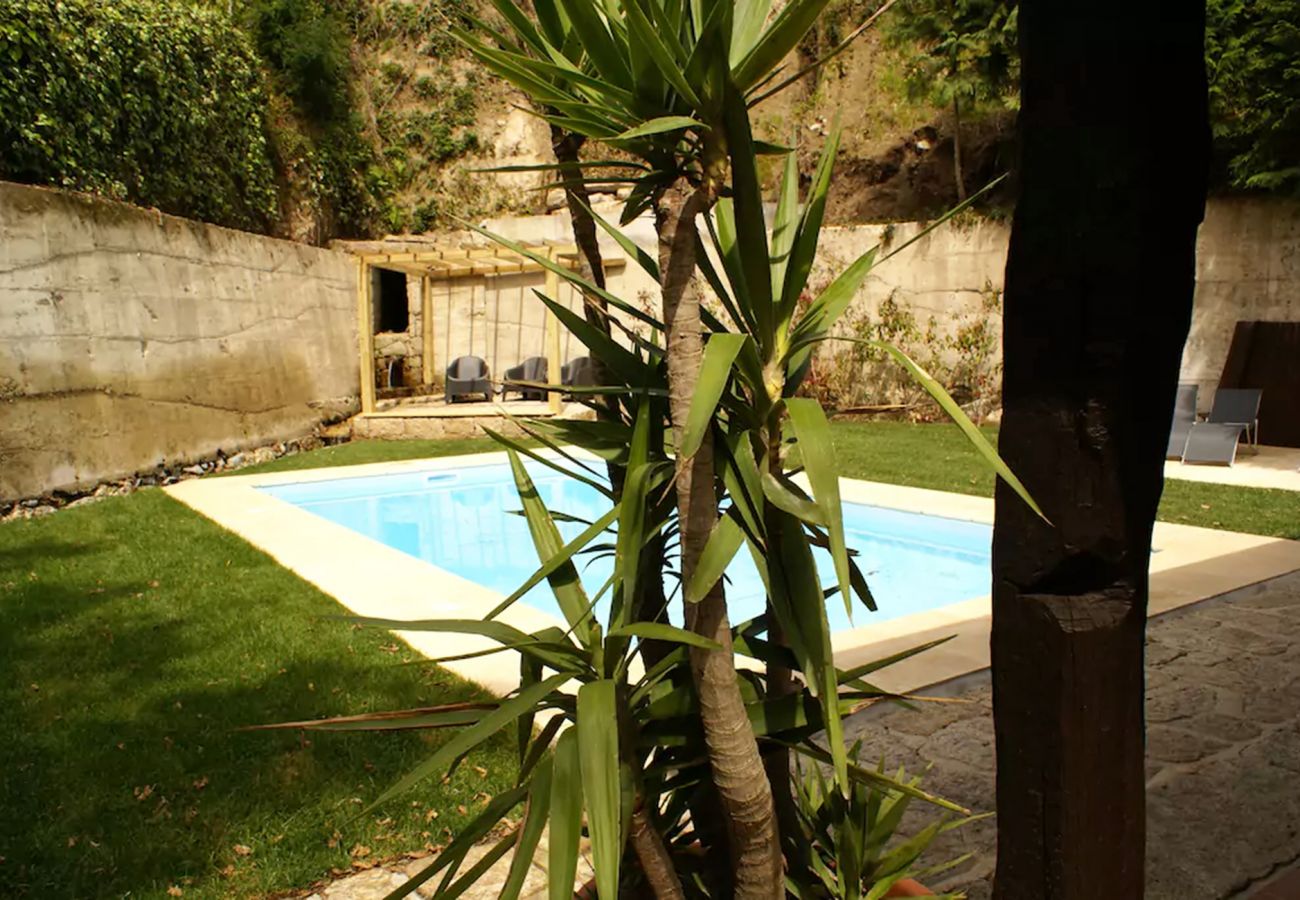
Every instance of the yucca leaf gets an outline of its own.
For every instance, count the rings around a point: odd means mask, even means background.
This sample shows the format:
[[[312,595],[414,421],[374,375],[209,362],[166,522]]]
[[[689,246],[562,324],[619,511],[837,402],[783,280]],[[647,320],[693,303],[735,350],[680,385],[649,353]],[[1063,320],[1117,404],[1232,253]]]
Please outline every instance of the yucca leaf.
[[[597,11],[596,5],[589,0],[561,0],[561,4],[590,59],[601,76],[617,86],[632,89],[632,81],[626,58],[622,54],[606,24]]]
[[[528,785],[520,785],[493,797],[479,814],[467,825],[461,828],[454,838],[432,862],[388,895],[384,900],[395,900],[409,895],[454,862],[457,866],[468,851],[493,829],[497,827],[505,816],[524,799],[528,791]],[[571,896],[565,900],[572,900]]]
[[[578,338],[607,369],[630,386],[638,387],[661,383],[664,379],[655,367],[648,365],[610,336],[570,310],[539,291],[533,290],[536,297],[548,307],[565,328]]]
[[[833,339],[868,345],[887,353],[902,365],[916,383],[924,389],[958,427],[989,468],[999,477],[1041,518],[1050,525],[1049,520],[1022,483],[960,406],[937,380],[899,348],[887,342],[838,337]]]
[[[496,707],[495,703],[467,702],[403,710],[376,712],[354,715],[249,726],[237,730],[244,731],[277,730],[369,731],[440,728],[472,724]]]
[[[467,228],[483,235],[494,242],[534,261],[587,294],[598,296],[609,304],[661,332],[665,329],[663,323],[608,291],[597,286],[573,270],[558,263],[553,259],[528,247],[465,220],[458,220]]]
[[[708,127],[697,120],[687,116],[665,116],[655,118],[621,133],[615,136],[612,140],[626,142],[658,134],[684,130],[690,128],[703,130]]]
[[[347,617],[349,621],[370,627],[375,627],[398,631],[474,634],[496,641],[506,648],[537,657],[553,668],[574,671],[585,667],[588,655],[578,648],[567,644],[549,644],[504,623],[477,619],[453,619],[399,620],[363,617]]]
[[[577,730],[571,727],[560,735],[554,750],[553,767],[550,830],[548,842],[548,900],[573,900],[581,833],[581,823],[584,803]]]
[[[612,237],[628,257],[636,261],[641,268],[657,282],[659,281],[659,269],[657,261],[646,251],[638,245],[619,228],[608,221],[598,214],[586,203],[579,197],[574,197],[576,201],[596,223]]]
[[[738,293],[738,300],[748,305],[756,325],[755,335],[761,351],[767,349],[765,336],[770,335],[773,321],[772,288],[766,224],[748,114],[738,91],[728,84],[724,107],[732,180],[734,224],[737,246],[733,258],[744,275],[745,291]]]
[[[902,661],[950,641],[952,636],[933,640],[883,658],[840,671],[838,677],[840,683],[845,684],[859,679],[864,676]]]
[[[829,539],[829,549],[846,612],[852,615],[850,572],[838,478],[829,424],[819,402],[811,398],[788,398],[785,403],[800,450],[802,461],[811,487],[814,500],[822,514]]]
[[[423,780],[436,774],[443,774],[450,764],[541,703],[548,695],[573,677],[568,672],[555,675],[521,690],[518,694],[502,701],[499,707],[473,725],[457,734],[414,769],[385,791],[365,809],[366,813],[410,789]]]
[[[476,884],[492,867],[510,851],[516,840],[515,835],[507,835],[499,840],[494,846],[471,866],[467,871],[448,886],[440,888],[435,894],[440,900],[455,900]]]
[[[520,599],[529,591],[571,559],[597,536],[605,531],[616,521],[618,514],[618,507],[613,507],[572,540],[563,546],[560,551],[548,559],[522,584],[488,613],[484,618],[489,620],[493,619]]]
[[[732,75],[737,86],[742,91],[747,90],[765,76],[791,52],[817,19],[829,0],[790,0],[738,65],[733,67]]]
[[[796,493],[792,484],[785,484],[769,472],[765,471],[760,475],[763,494],[773,505],[804,522],[808,522],[818,525],[827,525],[824,511],[817,503]]]
[[[729,65],[733,67],[753,49],[762,30],[771,8],[771,0],[736,0],[736,10],[734,17],[729,59]]]
[[[684,75],[682,65],[684,58],[679,57],[677,51],[681,50],[674,31],[658,31],[651,24],[636,1],[626,3],[627,21],[631,41],[642,46],[664,79],[672,86],[691,109],[698,110],[701,106],[700,99]],[[654,0],[649,4],[652,10],[659,7],[659,3]],[[672,41],[671,45],[664,41]]]
[[[594,865],[599,896],[618,897],[620,861],[623,851],[621,800],[619,769],[618,712],[616,704],[616,681],[605,679],[584,684],[579,688],[577,700],[577,730],[583,795],[586,802]]]
[[[722,576],[737,552],[745,541],[745,533],[732,515],[727,514],[719,517],[708,539],[689,581],[684,588],[683,596],[686,603],[693,604],[703,599]]]
[[[707,432],[716,415],[718,404],[730,379],[732,365],[748,337],[736,334],[714,334],[709,339],[705,347],[699,373],[682,436],[682,443],[678,450],[678,456],[684,460],[692,458],[699,449]]]
[[[499,900],[516,900],[532,867],[534,855],[548,819],[552,792],[552,760],[543,760],[538,766],[532,779],[524,818],[514,849],[514,855],[504,884],[499,895]]]
[[[638,637],[649,640],[667,641],[710,650],[718,650],[722,647],[715,641],[692,632],[664,623],[647,621],[635,622],[613,629],[609,633],[609,637]]]
[[[797,154],[789,153],[783,171],[779,196],[773,222],[771,244],[771,280],[774,296],[778,297],[781,310],[786,306],[784,293],[785,273],[788,267],[798,225],[799,213],[799,176]]]
[[[817,251],[829,188],[841,131],[837,123],[829,135],[808,193],[808,199],[792,242],[789,264],[784,273],[784,281],[781,291],[781,307],[779,320],[783,329],[787,327],[796,307],[797,301],[805,286]]]
[[[515,450],[510,447],[507,451],[513,476],[524,510],[526,519],[540,562],[544,563],[553,556],[562,552],[564,545],[559,531]],[[546,577],[569,626],[576,629],[586,614],[590,602],[581,584],[576,568],[571,560],[559,566]],[[581,642],[585,645],[591,640],[584,629],[577,632]]]

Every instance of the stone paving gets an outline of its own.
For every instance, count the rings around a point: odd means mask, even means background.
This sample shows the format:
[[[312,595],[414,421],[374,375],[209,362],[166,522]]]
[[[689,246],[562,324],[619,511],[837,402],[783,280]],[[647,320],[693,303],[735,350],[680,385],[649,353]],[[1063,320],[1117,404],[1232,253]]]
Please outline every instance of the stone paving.
[[[1161,616],[1149,622],[1147,650],[1148,900],[1216,900],[1248,896],[1252,886],[1300,860],[1300,573],[1293,574]],[[846,723],[848,739],[863,738],[865,756],[918,772],[933,764],[924,786],[978,812],[994,809],[994,754],[990,680],[986,671],[945,687],[944,693],[959,701],[925,705],[919,713],[896,708],[867,711]],[[932,863],[970,853],[972,859],[934,887],[966,890],[971,900],[986,900],[991,894],[996,825],[985,819],[947,834],[930,859]]]
[[[1161,616],[1148,624],[1148,725],[1148,900],[1245,900],[1263,882],[1300,861],[1300,572]],[[918,712],[884,707],[863,712],[846,722],[846,737],[863,740],[863,757],[917,773],[933,765],[923,786],[979,812],[994,808],[994,757],[990,686],[986,671],[925,693],[945,695],[951,702],[924,704]],[[933,886],[945,890],[965,890],[971,900],[989,900],[994,863],[996,825],[988,818],[944,835],[928,858],[931,864],[969,853],[972,858]],[[320,889],[310,900],[377,900],[430,862],[425,859],[359,873]],[[466,897],[475,900],[497,897],[509,860],[500,861]],[[523,896],[539,897],[545,887],[545,869],[536,862]],[[580,881],[591,871],[585,859]],[[912,817],[930,813],[914,807]],[[483,846],[465,868],[489,848]]]

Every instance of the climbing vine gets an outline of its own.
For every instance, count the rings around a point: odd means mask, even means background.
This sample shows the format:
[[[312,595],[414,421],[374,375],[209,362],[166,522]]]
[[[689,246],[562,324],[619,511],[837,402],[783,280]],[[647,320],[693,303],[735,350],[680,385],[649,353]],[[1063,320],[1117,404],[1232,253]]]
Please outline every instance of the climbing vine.
[[[0,14],[0,178],[83,190],[225,225],[263,231],[277,215],[276,176],[266,132],[267,91],[256,54],[246,35],[219,12],[187,3],[158,0],[59,0],[4,0]]]

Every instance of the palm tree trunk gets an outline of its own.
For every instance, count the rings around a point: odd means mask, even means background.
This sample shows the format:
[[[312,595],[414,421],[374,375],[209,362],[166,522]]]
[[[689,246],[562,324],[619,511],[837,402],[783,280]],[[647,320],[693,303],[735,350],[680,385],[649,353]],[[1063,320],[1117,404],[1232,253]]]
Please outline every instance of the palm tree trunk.
[[[721,645],[719,650],[690,649],[690,658],[714,783],[727,824],[734,878],[734,897],[744,900],[784,897],[782,858],[771,790],[738,685],[724,591],[720,580],[703,600],[686,608],[687,627]],[[703,351],[703,327],[700,315],[700,291],[695,274],[696,218],[711,202],[706,188],[693,189],[680,180],[664,192],[656,208],[667,352],[671,418],[679,444],[698,380]],[[712,439],[708,434],[694,457],[676,459],[682,579],[689,581],[718,516]]]

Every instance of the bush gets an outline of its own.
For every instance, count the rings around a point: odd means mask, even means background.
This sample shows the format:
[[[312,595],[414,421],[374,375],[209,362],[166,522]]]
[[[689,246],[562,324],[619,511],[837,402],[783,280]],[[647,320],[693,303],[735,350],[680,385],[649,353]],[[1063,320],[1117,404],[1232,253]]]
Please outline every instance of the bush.
[[[173,0],[60,0],[5,0],[0,11],[0,178],[94,192],[184,216],[252,230],[264,230],[277,214],[277,194],[265,123],[267,94],[256,56],[246,36],[220,12]]]

